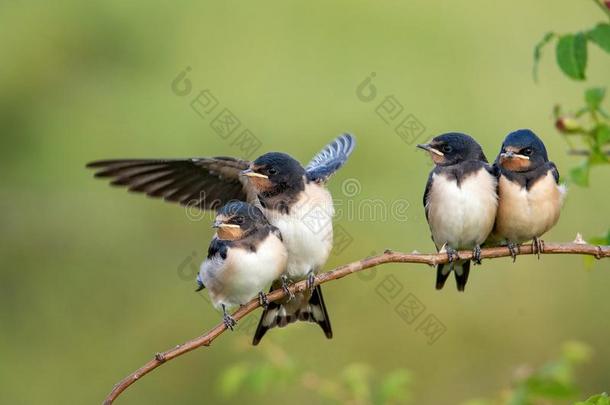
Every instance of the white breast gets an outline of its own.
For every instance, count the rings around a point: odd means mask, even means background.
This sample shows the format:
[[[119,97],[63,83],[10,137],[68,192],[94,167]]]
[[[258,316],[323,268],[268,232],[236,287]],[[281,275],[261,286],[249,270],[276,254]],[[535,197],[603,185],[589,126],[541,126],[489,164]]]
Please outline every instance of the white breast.
[[[253,298],[261,291],[266,292],[273,281],[279,278],[285,270],[287,258],[287,252],[282,242],[273,234],[269,234],[265,240],[259,244],[256,253],[239,249],[229,249],[226,259],[222,260],[219,256],[204,261],[201,266],[200,273],[203,282],[215,307],[220,308],[222,304],[229,307],[244,304]]]
[[[293,280],[300,280],[305,278],[310,270],[316,272],[325,264],[332,249],[333,237],[333,227],[332,220],[334,212],[331,194],[322,186],[314,183],[308,183],[299,197],[298,203],[293,206],[287,215],[273,210],[264,210],[266,216],[270,223],[278,228],[282,235],[284,243],[288,251],[287,274]]]
[[[497,208],[496,179],[484,169],[467,177],[462,181],[459,188],[456,179],[450,179],[442,174],[433,174],[432,179],[433,183],[426,203],[426,209],[430,226],[435,244],[439,250],[445,244],[455,249],[470,249],[483,243],[492,230]]]
[[[565,186],[557,184],[551,172],[548,172],[545,177],[535,182],[529,190],[501,176],[499,183],[499,208],[494,233],[496,238],[516,242],[523,242],[542,235],[554,226],[558,220],[566,191]]]

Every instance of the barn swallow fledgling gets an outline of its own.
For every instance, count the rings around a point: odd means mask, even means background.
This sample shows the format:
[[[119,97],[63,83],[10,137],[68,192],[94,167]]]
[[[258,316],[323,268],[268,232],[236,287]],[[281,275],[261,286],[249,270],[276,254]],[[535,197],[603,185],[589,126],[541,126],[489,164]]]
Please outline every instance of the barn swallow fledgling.
[[[355,146],[355,139],[349,133],[338,137],[315,156],[305,168],[289,155],[274,152],[263,155],[253,162],[226,157],[179,159],[119,159],[91,162],[86,166],[97,170],[95,177],[112,178],[111,184],[126,187],[131,191],[201,209],[215,209],[232,200],[245,201],[261,208],[268,221],[280,230],[288,253],[287,273],[278,281],[285,289],[288,279],[295,282],[306,278],[311,286],[315,275],[326,262],[332,247],[332,218],[334,211],[331,195],[324,186],[331,175],[346,163]],[[332,337],[332,331],[319,285],[310,292],[279,303],[272,303],[262,316],[253,343],[258,343],[266,331],[275,326],[283,326],[298,320],[309,320],[319,324],[328,338]],[[309,218],[318,219],[326,217],[327,225],[323,227],[311,226]]]
[[[316,155],[304,169],[298,161],[288,155],[281,153],[268,153],[256,159],[244,173],[255,189],[263,211],[269,222],[281,230],[288,253],[287,277],[294,282],[306,279],[309,287],[307,291],[277,302],[271,303],[261,316],[253,341],[254,345],[258,344],[268,329],[278,326],[282,327],[297,321],[309,321],[318,323],[328,338],[332,338],[332,330],[322,295],[320,286],[313,288],[314,277],[324,266],[332,249],[333,233],[332,220],[334,210],[332,198],[325,185],[330,176],[345,163],[355,147],[355,139],[347,134],[337,138]]]
[[[450,263],[437,265],[436,289],[442,289],[451,270],[455,271],[456,284],[459,291],[464,291],[468,278],[470,267],[470,260],[456,260],[456,249],[473,249],[475,263],[480,263],[480,246],[487,238],[493,227],[497,209],[496,178],[479,144],[470,136],[459,133],[448,133],[436,137],[428,144],[416,146],[428,151],[436,167],[430,172],[423,199],[426,215],[437,251],[446,250]]]
[[[211,300],[215,308],[223,310],[223,320],[228,329],[232,329],[236,321],[226,312],[229,308],[245,304],[258,294],[261,303],[265,308],[268,304],[264,292],[285,270],[287,255],[279,230],[270,224],[258,208],[245,202],[235,201],[227,204],[219,210],[213,226],[217,229],[209,247],[207,259],[202,263],[197,279],[199,290],[207,288]]]
[[[495,226],[494,230],[490,239],[506,243],[511,251],[514,262],[516,255],[516,245],[529,240],[533,241],[534,250],[539,254],[543,250],[542,242],[539,238],[557,223],[566,192],[565,186],[559,184],[559,173],[554,163],[549,161],[545,146],[541,139],[528,129],[522,129],[510,133],[503,142],[500,152],[494,164],[499,174],[498,193],[499,203]]]

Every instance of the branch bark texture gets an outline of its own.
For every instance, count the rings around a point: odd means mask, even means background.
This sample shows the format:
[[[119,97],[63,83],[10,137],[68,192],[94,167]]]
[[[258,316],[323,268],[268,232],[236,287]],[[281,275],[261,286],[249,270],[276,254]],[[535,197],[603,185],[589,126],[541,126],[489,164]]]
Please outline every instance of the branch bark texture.
[[[447,263],[448,259],[445,253],[428,254],[416,253],[404,253],[387,250],[382,254],[365,258],[339,267],[331,271],[317,275],[315,283],[317,285],[340,279],[348,275],[386,263],[403,263],[426,264],[432,266],[443,263]],[[105,400],[103,404],[112,404],[121,393],[141,378],[166,362],[198,348],[204,346],[210,346],[213,341],[226,331],[225,325],[221,323],[202,335],[161,353],[157,353],[151,360],[116,384]],[[541,254],[576,254],[593,256],[598,259],[610,257],[610,246],[598,246],[586,244],[578,239],[572,243],[544,243],[544,248]],[[506,247],[493,247],[481,249],[481,259],[491,259],[511,256],[510,250]],[[238,321],[261,306],[259,300],[255,298],[245,305],[241,307],[231,316]],[[518,255],[529,255],[537,253],[531,244],[524,244],[519,247]],[[286,294],[281,288],[268,293],[268,301],[272,302],[284,297]],[[290,290],[295,293],[306,289],[306,281],[301,281],[290,286]],[[460,259],[472,259],[472,251],[461,251],[457,253]]]

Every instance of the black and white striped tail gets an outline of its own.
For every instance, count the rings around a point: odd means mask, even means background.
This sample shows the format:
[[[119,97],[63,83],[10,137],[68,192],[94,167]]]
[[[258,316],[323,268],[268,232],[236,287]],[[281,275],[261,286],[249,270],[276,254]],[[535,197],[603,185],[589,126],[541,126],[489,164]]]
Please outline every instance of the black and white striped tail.
[[[332,338],[332,330],[328,314],[324,302],[320,286],[316,286],[312,293],[311,297],[304,304],[291,310],[286,304],[275,302],[269,303],[268,307],[262,314],[252,342],[253,345],[257,345],[269,329],[276,327],[284,327],[292,323],[299,321],[307,321],[317,323],[322,329],[328,339]],[[299,299],[297,297],[292,299]]]
[[[453,262],[453,270],[455,275],[456,283],[458,291],[464,291],[467,283],[470,269],[470,260],[457,260]],[[452,264],[448,263],[437,265],[437,270],[436,289],[439,290],[443,288],[444,284],[450,273]]]

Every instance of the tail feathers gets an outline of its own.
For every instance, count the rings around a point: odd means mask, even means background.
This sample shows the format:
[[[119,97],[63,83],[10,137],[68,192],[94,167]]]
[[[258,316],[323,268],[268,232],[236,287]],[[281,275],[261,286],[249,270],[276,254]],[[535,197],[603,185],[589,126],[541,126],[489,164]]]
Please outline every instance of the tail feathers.
[[[448,277],[450,272],[450,268],[449,264],[438,264],[437,267],[436,290],[440,290],[443,288],[446,281]]]
[[[332,330],[329,318],[324,302],[320,286],[316,286],[309,299],[305,296],[298,294],[289,302],[280,303],[276,302],[270,303],[267,309],[263,311],[257,328],[253,338],[252,344],[257,345],[269,329],[276,327],[284,327],[292,323],[299,321],[307,321],[317,323],[323,330],[327,338],[332,338]]]
[[[330,340],[333,336],[333,334],[327,310],[324,301],[320,286],[318,285],[314,290],[311,297],[309,301],[310,313],[311,315],[309,320],[317,323],[321,327],[324,332],[326,337]]]
[[[465,261],[455,261],[453,264],[453,269],[455,276],[456,284],[458,291],[464,291],[467,283],[470,269],[470,259]],[[445,264],[440,264],[437,266],[437,270],[436,289],[438,290],[442,289],[451,271],[452,264],[447,263]]]

